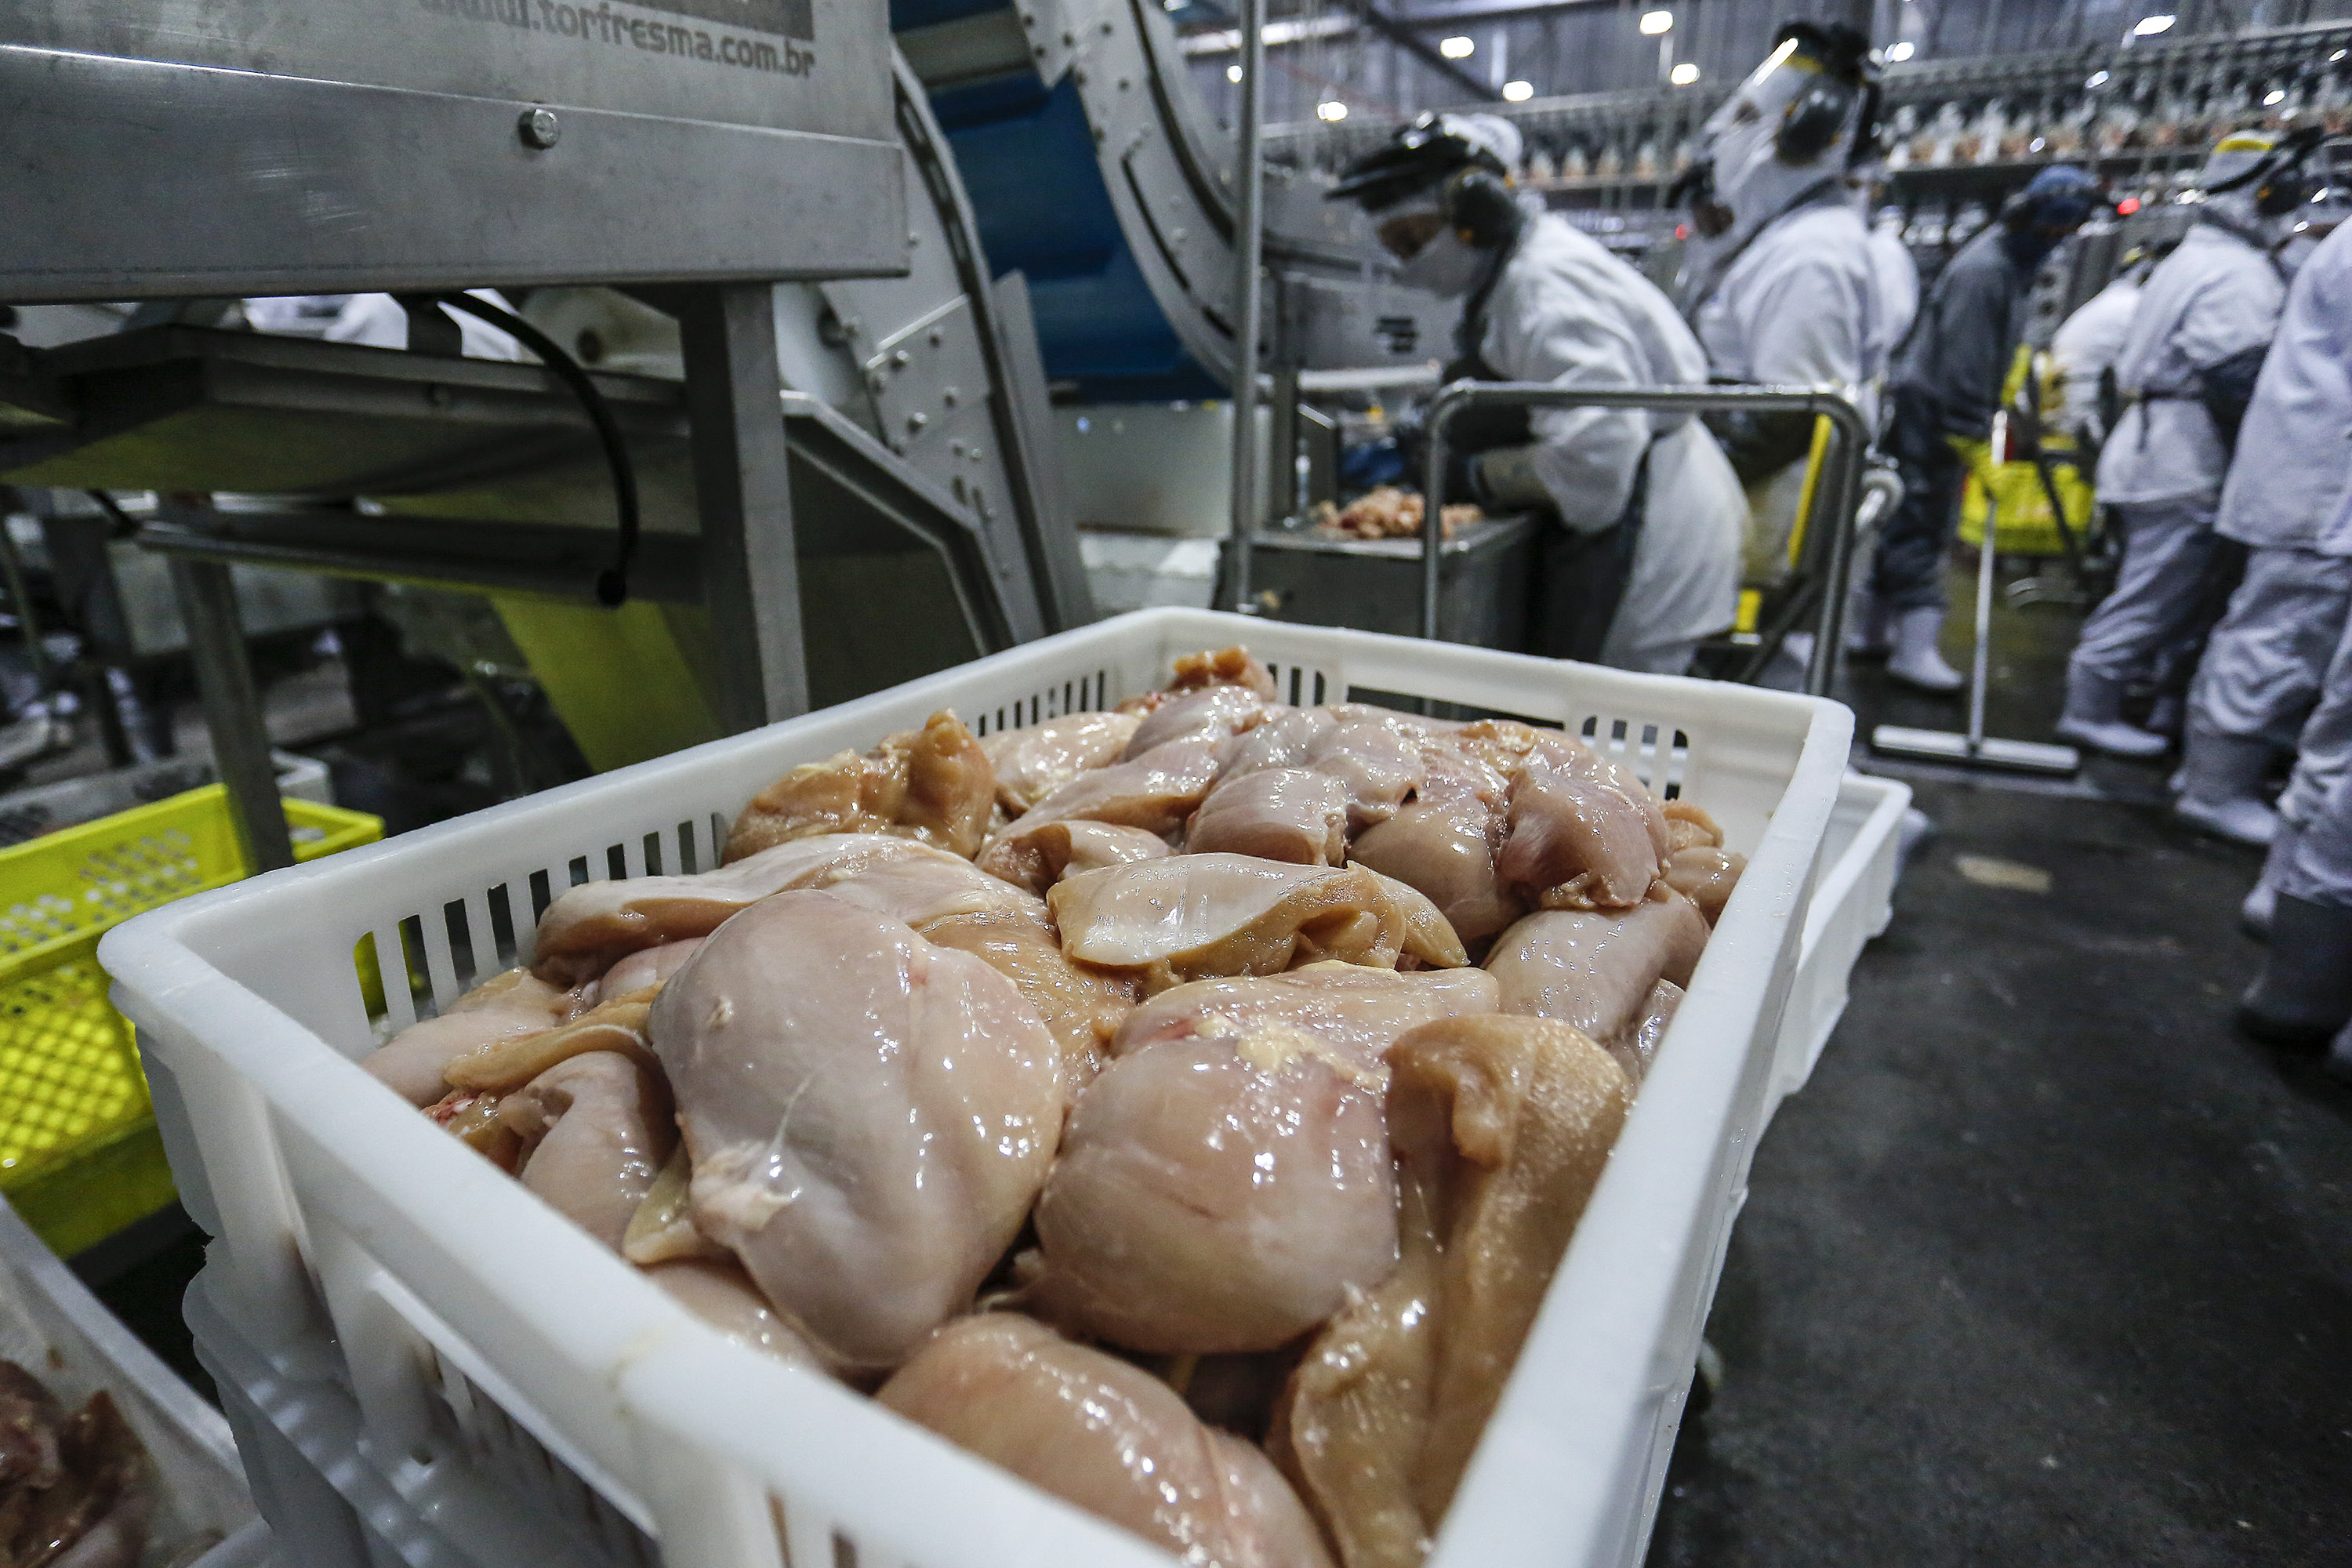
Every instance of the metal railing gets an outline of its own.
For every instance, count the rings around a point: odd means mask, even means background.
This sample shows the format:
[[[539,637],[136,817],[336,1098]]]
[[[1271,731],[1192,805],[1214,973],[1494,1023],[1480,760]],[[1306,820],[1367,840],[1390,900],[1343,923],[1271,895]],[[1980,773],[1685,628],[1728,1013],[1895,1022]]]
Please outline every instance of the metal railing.
[[[1828,542],[1819,625],[1806,672],[1805,690],[1814,695],[1828,695],[1843,636],[1842,624],[1869,431],[1853,402],[1835,393],[1805,388],[1690,387],[1564,387],[1553,384],[1458,381],[1444,388],[1433,401],[1425,421],[1428,441],[1423,526],[1422,636],[1439,639],[1443,503],[1448,452],[1444,433],[1449,419],[1467,406],[1633,408],[1695,414],[1716,410],[1810,414],[1829,419],[1835,433],[1813,489],[1812,505],[1804,521],[1809,541],[1825,529]]]

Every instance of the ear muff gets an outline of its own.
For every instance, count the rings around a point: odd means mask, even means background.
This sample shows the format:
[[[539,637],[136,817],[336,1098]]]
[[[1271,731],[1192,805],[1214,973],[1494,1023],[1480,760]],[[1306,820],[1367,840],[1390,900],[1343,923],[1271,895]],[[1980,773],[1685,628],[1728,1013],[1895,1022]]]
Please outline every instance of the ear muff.
[[[1802,93],[1785,110],[1775,134],[1775,151],[1780,163],[1802,166],[1817,161],[1835,141],[1863,93],[1859,87],[1825,72],[1817,72]]]
[[[2261,216],[2268,218],[2284,216],[2308,202],[2319,188],[2320,182],[2298,165],[2257,186],[2253,194],[2255,209]]]
[[[1517,233],[1521,215],[1516,199],[1505,177],[1474,165],[1449,177],[1444,189],[1443,206],[1448,219],[1466,245],[1486,250],[1505,244]]]

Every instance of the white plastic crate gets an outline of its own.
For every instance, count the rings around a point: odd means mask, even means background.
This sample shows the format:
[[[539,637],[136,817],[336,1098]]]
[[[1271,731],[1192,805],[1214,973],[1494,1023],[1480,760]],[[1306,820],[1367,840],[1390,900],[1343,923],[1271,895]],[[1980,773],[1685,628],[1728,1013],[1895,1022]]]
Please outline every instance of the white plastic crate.
[[[1245,641],[1295,701],[1402,693],[1558,722],[1633,766],[1657,791],[1700,801],[1749,858],[1437,1542],[1436,1565],[1633,1563],[1640,1559],[1731,1223],[1765,1117],[1811,895],[1849,751],[1851,714],[1829,701],[1340,630],[1163,609],[1117,618],[845,705],[175,904],[118,927],[101,949],[118,1003],[138,1024],[164,1134],[188,1208],[216,1241],[190,1318],[278,1437],[271,1463],[298,1453],[364,1525],[329,1563],[629,1563],[657,1556],[671,1568],[995,1567],[1044,1563],[1161,1564],[1168,1557],[903,1423],[857,1394],[729,1342],[352,1065],[376,1039],[351,955],[364,938],[385,958],[394,1026],[528,952],[537,912],[557,890],[587,879],[709,867],[740,804],[794,763],[872,742],[949,706],[982,731],[1107,704],[1160,684],[1179,653]],[[272,1511],[273,1484],[255,1469],[257,1497]],[[415,984],[397,984],[405,932]]]
[[[1892,897],[1900,870],[1900,826],[1913,798],[1909,785],[1895,780],[1849,773],[1843,783],[1823,843],[1821,876],[1806,919],[1795,979],[1787,1009],[1774,1084],[1774,1102],[1805,1086],[1845,1010],[1851,971],[1864,945],[1885,931],[1892,915]]]
[[[225,1421],[110,1314],[5,1203],[0,1199],[0,1355],[16,1362],[43,1382],[70,1410],[103,1388],[146,1449],[152,1463],[156,1504],[142,1563],[184,1565],[187,1568],[248,1568],[264,1561],[269,1537],[248,1499],[236,1449]]]

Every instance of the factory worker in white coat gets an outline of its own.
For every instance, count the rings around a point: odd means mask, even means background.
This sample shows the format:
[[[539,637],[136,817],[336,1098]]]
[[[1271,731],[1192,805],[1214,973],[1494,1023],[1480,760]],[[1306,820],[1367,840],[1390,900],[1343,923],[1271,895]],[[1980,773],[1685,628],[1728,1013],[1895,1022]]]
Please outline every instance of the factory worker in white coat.
[[[2191,690],[2176,811],[2195,825],[2243,844],[2267,845],[2279,825],[2261,789],[2276,752],[2292,748],[2321,690],[2326,667],[2352,606],[2352,558],[2321,553],[2318,538],[2352,486],[2352,241],[2333,188],[2324,187],[2299,210],[2307,227],[2333,229],[2296,272],[2244,420],[2216,519],[2217,533],[2248,547],[2243,576],[2204,651]]]
[[[1916,316],[1921,292],[1917,266],[1904,238],[1906,222],[1900,208],[1890,206],[1880,209],[1865,237],[1875,287],[1879,322],[1874,336],[1891,356],[1893,346],[1901,342]]]
[[[2263,968],[2238,1010],[2239,1027],[2258,1039],[2291,1047],[2315,1047],[2333,1041],[2326,1066],[2338,1077],[2352,1082],[2352,625],[2339,637],[2317,706],[2303,729],[2295,769],[2280,804],[2280,823],[2261,882],[2246,901],[2246,919],[2269,938]],[[2322,556],[2352,560],[2352,494],[2347,494],[2318,532],[2314,548]]]
[[[2134,252],[2126,255],[2120,269],[2108,284],[2068,316],[2053,337],[2049,353],[2061,384],[2058,407],[2044,411],[2051,425],[2071,433],[2090,450],[2095,450],[2109,435],[2100,386],[2123,353],[2148,276],[2157,258]]]
[[[1626,409],[1468,410],[1447,424],[1447,447],[1464,458],[1448,496],[1467,493],[1494,513],[1535,510],[1549,516],[1533,632],[1538,652],[1654,672],[1681,673],[1700,640],[1732,625],[1745,505],[1731,468],[1706,427],[1691,417]],[[1665,296],[1625,263],[1561,219],[1521,205],[1505,175],[1518,159],[1519,135],[1507,122],[1486,116],[1426,115],[1351,168],[1331,195],[1363,203],[1386,247],[1401,258],[1402,281],[1465,300],[1456,361],[1445,376],[1596,387],[1705,384],[1706,357]]]
[[[1866,231],[1848,179],[1875,157],[1879,87],[1865,37],[1850,26],[1798,22],[1781,27],[1772,54],[1703,126],[1697,155],[1667,199],[1689,203],[1691,234],[1684,266],[1684,307],[1718,382],[1827,387],[1853,397],[1874,426],[1875,392],[1893,344]],[[1800,414],[1708,416],[1748,493],[1754,516],[1745,563],[1750,581],[1771,583],[1788,571],[1787,553],[1805,485],[1815,420]]]
[[[2122,527],[2124,556],[2116,587],[2085,621],[2069,666],[2066,705],[2057,733],[2084,746],[2126,757],[2154,758],[2169,748],[2167,737],[2126,722],[2121,709],[2129,684],[2155,673],[2160,658],[2194,637],[2221,542],[2213,527],[2231,454],[2285,295],[2285,276],[2274,249],[2284,239],[2292,213],[2276,200],[2310,143],[2291,148],[2266,132],[2237,132],[2219,141],[2200,178],[2206,196],[2194,226],[2149,278],[2116,372],[2127,407],[2102,452],[2096,489]]]

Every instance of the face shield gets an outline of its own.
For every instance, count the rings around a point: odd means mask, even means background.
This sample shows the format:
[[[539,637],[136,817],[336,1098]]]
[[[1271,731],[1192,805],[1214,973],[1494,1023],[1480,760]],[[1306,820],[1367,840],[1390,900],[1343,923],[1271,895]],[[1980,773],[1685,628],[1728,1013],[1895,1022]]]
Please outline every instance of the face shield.
[[[1714,287],[1711,273],[1770,222],[1858,163],[1858,142],[1866,135],[1876,96],[1864,37],[1849,27],[1793,24],[1784,28],[1775,49],[1702,126],[1693,163],[1670,195],[1670,201],[1687,202],[1693,233],[1690,272],[1702,296]]]

